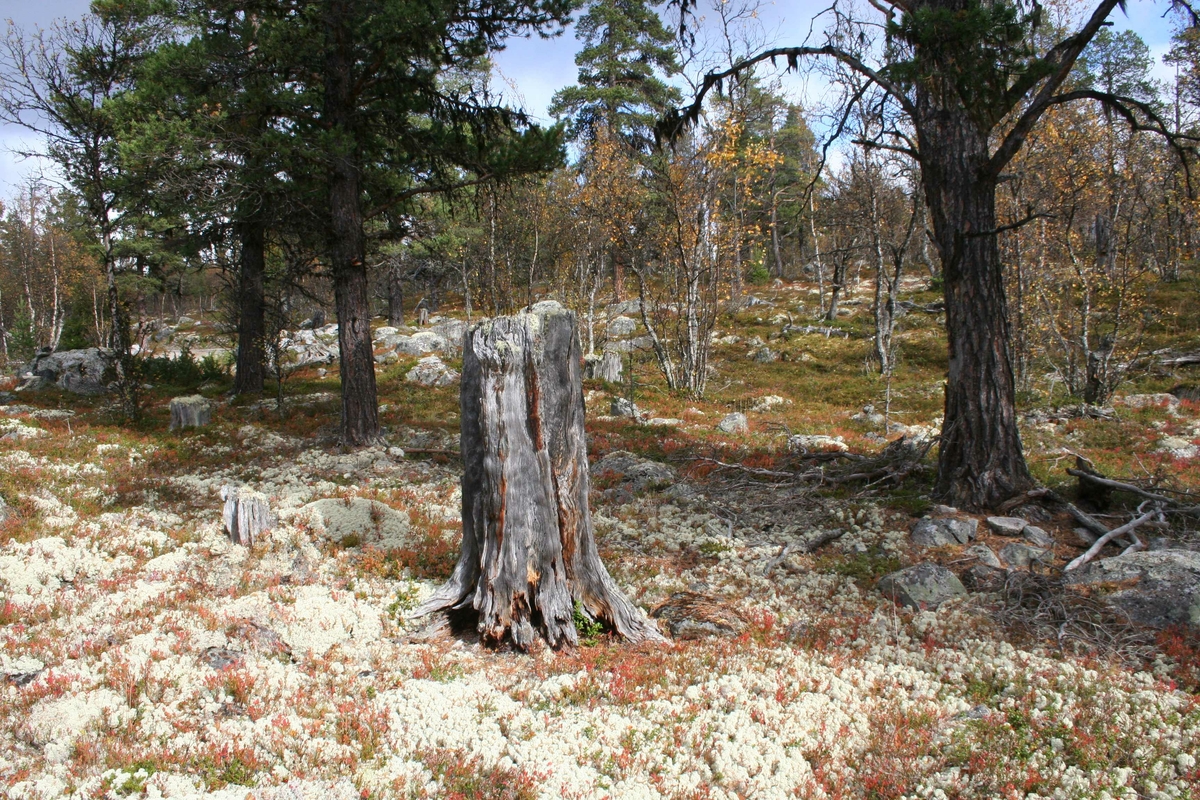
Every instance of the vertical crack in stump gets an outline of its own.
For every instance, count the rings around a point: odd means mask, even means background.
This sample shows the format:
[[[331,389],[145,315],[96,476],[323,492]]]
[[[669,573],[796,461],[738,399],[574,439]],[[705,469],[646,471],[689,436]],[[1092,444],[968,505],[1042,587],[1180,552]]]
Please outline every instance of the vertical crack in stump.
[[[413,616],[471,607],[478,615],[478,629],[484,640],[495,644],[507,639],[520,649],[528,649],[539,635],[554,648],[578,644],[573,619],[575,603],[631,641],[664,641],[656,626],[623,596],[599,559],[587,504],[589,488],[578,338],[574,314],[553,303],[543,303],[532,313],[496,319],[473,327],[465,337],[461,408],[464,473],[462,481],[463,550],[452,577]]]

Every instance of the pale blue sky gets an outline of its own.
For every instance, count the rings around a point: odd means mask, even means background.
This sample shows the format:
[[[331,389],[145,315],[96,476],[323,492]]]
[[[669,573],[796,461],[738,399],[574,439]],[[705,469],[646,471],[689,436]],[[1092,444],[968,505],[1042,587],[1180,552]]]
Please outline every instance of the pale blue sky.
[[[565,36],[549,40],[537,38],[511,40],[508,48],[495,58],[501,79],[511,84],[511,88],[497,83],[496,89],[504,91],[506,97],[522,102],[535,116],[544,119],[549,102],[555,91],[574,82],[576,75],[574,56],[579,44],[569,31]],[[809,29],[812,15],[829,5],[823,0],[795,0],[763,3],[760,14],[764,44],[796,44],[802,42]],[[1167,3],[1142,1],[1129,3],[1128,18],[1116,12],[1114,20],[1118,29],[1130,28],[1138,32],[1150,47],[1158,65],[1157,76],[1165,80],[1171,73],[1161,63],[1161,58],[1169,48],[1170,24],[1161,18]],[[89,0],[0,0],[0,20],[11,20],[24,29],[47,25],[57,18],[82,16],[86,12]],[[36,163],[19,160],[11,150],[22,143],[37,144],[29,133],[12,126],[0,126],[0,197],[10,197],[36,168]],[[804,91],[804,81],[792,76],[785,85],[797,92]]]

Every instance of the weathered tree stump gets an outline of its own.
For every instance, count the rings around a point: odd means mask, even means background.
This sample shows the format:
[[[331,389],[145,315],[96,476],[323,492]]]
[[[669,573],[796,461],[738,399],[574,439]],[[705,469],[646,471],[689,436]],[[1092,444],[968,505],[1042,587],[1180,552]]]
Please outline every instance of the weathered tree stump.
[[[592,379],[600,379],[617,385],[622,381],[623,366],[620,353],[606,349],[601,355],[593,355],[585,356],[584,367],[586,373],[585,377]]]
[[[223,517],[224,528],[231,541],[251,548],[256,538],[264,531],[274,527],[276,520],[270,510],[268,498],[262,494],[247,488],[227,485],[220,488],[220,498],[224,500]]]
[[[174,430],[189,427],[202,427],[211,423],[212,415],[212,407],[210,401],[201,395],[193,395],[174,398],[170,401],[170,430]]]
[[[631,641],[663,640],[655,625],[623,596],[598,558],[588,506],[589,476],[584,429],[584,407],[580,374],[580,347],[574,314],[553,303],[539,303],[534,312],[494,319],[471,328],[465,338],[461,396],[461,449],[465,470],[462,480],[463,543],[460,559],[450,580],[416,614],[474,611],[482,640],[496,645],[508,638],[517,648],[528,649],[539,634],[553,648],[578,644],[573,615],[575,607]]]

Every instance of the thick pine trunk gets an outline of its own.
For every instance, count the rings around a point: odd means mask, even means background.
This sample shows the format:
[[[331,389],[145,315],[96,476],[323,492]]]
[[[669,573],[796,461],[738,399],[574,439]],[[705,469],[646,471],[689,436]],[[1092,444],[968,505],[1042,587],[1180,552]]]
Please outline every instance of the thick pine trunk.
[[[239,263],[238,303],[239,307],[237,360],[234,387],[235,394],[259,394],[263,391],[265,374],[265,303],[264,286],[265,264],[265,226],[261,220],[250,218],[239,225],[241,248]]]
[[[1015,384],[1009,350],[1010,335],[1002,269],[996,236],[995,181],[984,173],[988,157],[988,138],[962,107],[940,107],[927,92],[918,93],[920,147],[924,187],[943,268],[949,348],[949,361],[936,490],[952,504],[970,509],[991,508],[1034,485],[1024,460],[1015,407]]]
[[[353,446],[372,444],[380,438],[377,396],[370,325],[371,307],[366,268],[358,153],[353,141],[354,114],[352,45],[345,21],[349,13],[339,2],[332,2],[326,12],[325,113],[333,135],[329,162],[330,250],[338,323],[342,403],[341,439],[344,445]]]
[[[472,329],[466,338],[461,389],[463,542],[461,557],[449,582],[424,605],[419,613],[469,609],[477,615],[479,632],[485,641],[496,644],[508,639],[519,649],[528,649],[539,635],[554,648],[578,644],[572,615],[576,605],[631,641],[662,640],[655,626],[622,595],[598,558],[588,504],[589,484],[580,365],[581,353],[574,314],[555,304],[539,304],[537,312],[492,320]]]

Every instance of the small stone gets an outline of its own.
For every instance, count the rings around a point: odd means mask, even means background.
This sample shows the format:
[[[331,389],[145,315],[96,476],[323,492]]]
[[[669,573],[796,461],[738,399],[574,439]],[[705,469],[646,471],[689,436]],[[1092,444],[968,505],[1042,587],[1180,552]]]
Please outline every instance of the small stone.
[[[902,605],[916,609],[935,609],[947,600],[966,594],[966,589],[958,578],[946,568],[930,562],[925,562],[884,576],[879,582],[878,588],[885,596]]]
[[[1012,543],[1005,546],[1000,552],[999,557],[1010,569],[1029,569],[1038,564],[1045,565],[1053,564],[1054,554],[1050,551],[1021,543]]]
[[[1002,536],[1019,537],[1028,525],[1026,520],[1016,517],[998,517],[987,517],[987,524],[991,531]]]
[[[972,518],[962,520],[954,518],[930,519],[918,520],[912,531],[911,536],[913,543],[923,547],[936,547],[940,546],[964,544],[974,538],[977,529],[978,521]]]
[[[957,514],[958,512],[957,508],[941,504],[936,504],[931,508],[931,513],[940,516],[945,516]]]
[[[677,592],[651,612],[650,616],[664,623],[671,636],[677,639],[688,640],[710,637],[735,637],[745,629],[746,622],[735,609],[709,596],[693,592]]]
[[[971,566],[963,575],[963,583],[975,591],[986,592],[997,591],[1003,587],[1005,580],[1005,573],[1003,569],[990,566],[986,564],[981,563]]]
[[[975,558],[983,565],[995,569],[1003,569],[1003,564],[997,555],[988,547],[984,545],[974,545],[965,551],[966,554]]]
[[[725,433],[743,433],[749,431],[748,421],[745,414],[738,412],[727,414],[718,424],[717,429]]]
[[[1056,540],[1040,527],[1029,525],[1024,528],[1022,532],[1022,537],[1027,541],[1034,545],[1044,548],[1053,548]]]
[[[757,398],[752,407],[753,412],[763,413],[788,405],[792,405],[792,401],[781,396],[775,395],[768,395]]]
[[[202,427],[211,423],[212,415],[212,407],[210,401],[201,395],[192,395],[175,398],[170,401],[170,429],[174,430],[189,427]]]
[[[222,647],[217,647],[213,646],[206,649],[201,655],[199,660],[213,669],[219,671],[237,663],[243,657],[243,653]]]

